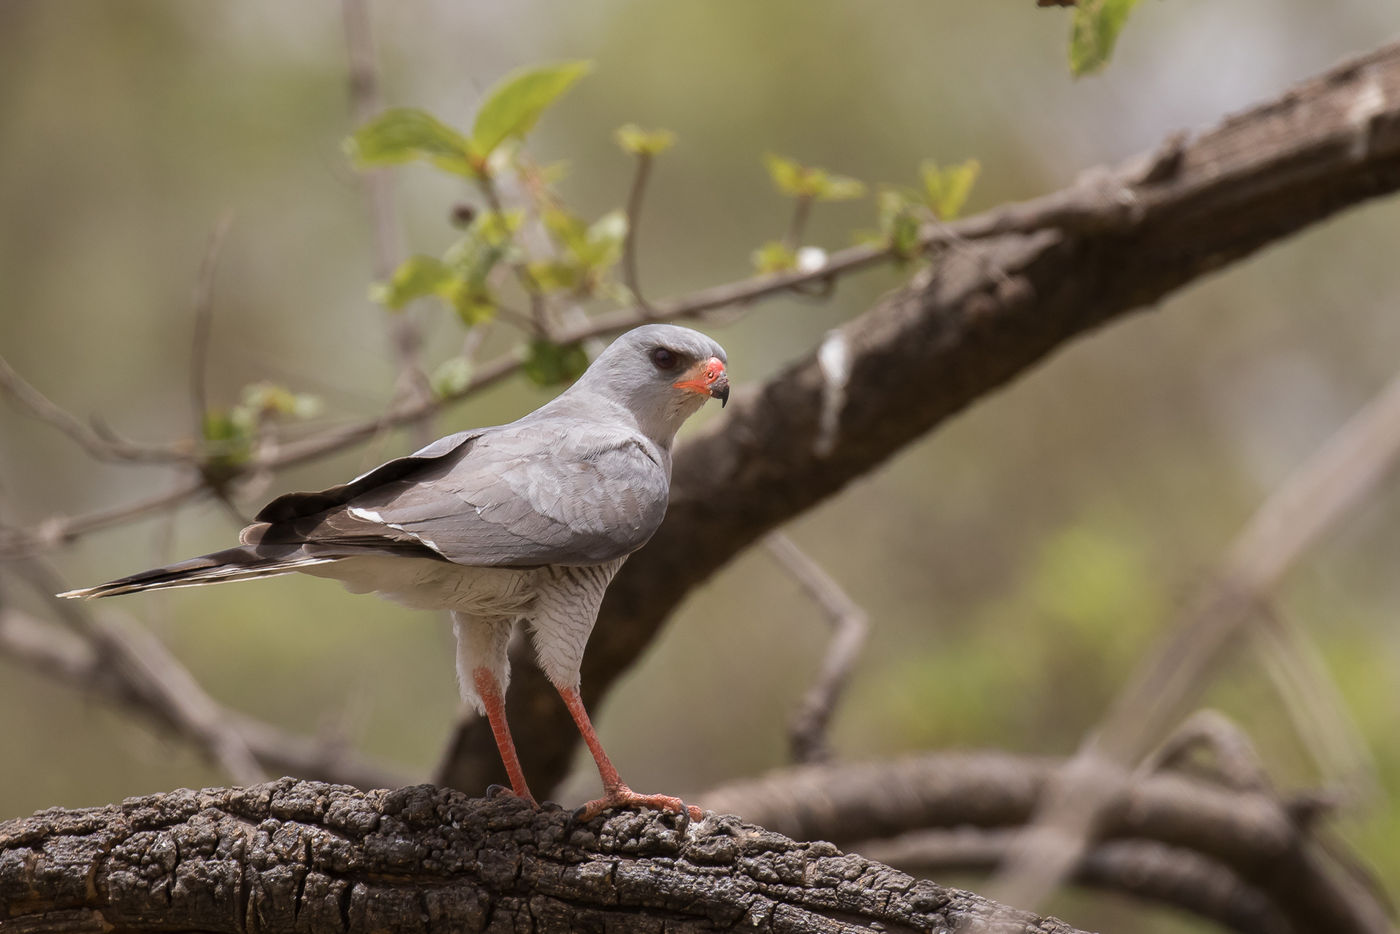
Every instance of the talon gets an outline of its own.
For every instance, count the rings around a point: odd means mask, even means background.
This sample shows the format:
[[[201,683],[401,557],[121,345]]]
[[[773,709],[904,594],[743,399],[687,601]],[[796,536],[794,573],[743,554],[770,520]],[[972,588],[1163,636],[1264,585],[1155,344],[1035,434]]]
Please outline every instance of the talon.
[[[658,794],[648,795],[636,793],[624,785],[610,791],[603,797],[587,803],[576,810],[574,814],[577,819],[584,822],[592,819],[610,808],[652,809],[672,812],[682,816],[686,822],[702,819],[703,813],[700,808],[686,805],[681,799],[673,796]]]
[[[536,810],[540,810],[540,805],[527,790],[523,795],[504,785],[493,783],[486,788],[485,797],[489,800],[494,800],[501,797],[512,798],[523,801]]]

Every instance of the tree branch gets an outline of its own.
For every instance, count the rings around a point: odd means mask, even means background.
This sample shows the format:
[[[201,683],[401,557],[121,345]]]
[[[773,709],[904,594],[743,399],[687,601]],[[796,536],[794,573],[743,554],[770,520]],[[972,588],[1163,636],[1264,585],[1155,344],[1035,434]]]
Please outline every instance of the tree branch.
[[[925,829],[983,828],[1000,831],[1028,823],[1054,780],[1070,760],[1036,759],[1001,753],[950,753],[927,755],[889,762],[804,766],[778,771],[759,779],[733,783],[694,798],[706,808],[729,812],[798,839],[825,839],[839,845],[892,857],[891,843],[872,848],[869,841],[889,841]],[[1285,801],[1262,791],[1236,790],[1171,772],[1138,777],[1125,770],[1105,769],[1096,776],[1104,817],[1097,844],[1070,865],[1081,876],[1103,857],[1093,855],[1104,841],[1148,841],[1182,850],[1219,865],[1263,897],[1299,931],[1372,933],[1387,930],[1384,907],[1312,833],[1308,822],[1299,820]],[[1163,866],[1164,875],[1151,880],[1140,894],[1156,898],[1152,890],[1180,868]],[[984,853],[962,865],[964,869],[988,868]],[[1196,890],[1170,898],[1177,905],[1206,894]],[[1009,838],[998,836],[998,853],[1004,855]]]
[[[1074,934],[1063,922],[1009,911],[966,892],[922,882],[824,843],[801,843],[718,814],[681,828],[674,815],[625,812],[574,827],[565,811],[534,811],[513,798],[473,799],[428,785],[372,792],[285,779],[244,789],[184,790],[76,812],[54,809],[0,825],[0,927],[29,931],[167,931],[175,929],[215,932],[376,931],[458,932],[519,929],[538,931],[702,931],[746,926],[793,934],[887,930],[985,930],[986,919],[1008,917],[1012,923],[996,930]]]
[[[868,630],[868,615],[819,564],[807,555],[785,534],[775,531],[764,540],[770,554],[819,606],[830,622],[833,632],[817,679],[804,696],[797,711],[789,722],[789,741],[794,762],[823,761],[831,756],[826,732],[832,715],[864,646]]]
[[[31,617],[14,608],[0,606],[0,654],[75,688],[128,709],[217,754],[209,745],[215,738],[226,748],[235,743],[248,750],[265,771],[352,784],[361,787],[395,787],[406,783],[408,775],[355,755],[341,745],[291,733],[222,706],[194,683],[193,715],[181,713],[151,680],[147,668],[169,671],[174,665],[181,685],[192,678],[157,640],[133,627],[115,623],[109,618],[92,622],[90,633],[69,633]]]
[[[1221,863],[1185,850],[1149,841],[1127,840],[1100,843],[1085,853],[1069,881],[1079,885],[1114,892],[1180,909],[1243,934],[1294,934],[1295,928],[1266,895],[1246,883]],[[892,840],[860,845],[857,850],[868,857],[923,878],[933,878],[951,873],[989,872],[997,868],[1015,843],[1015,829],[964,829],[923,831]]]
[[[1061,783],[1003,873],[1000,897],[1018,904],[1036,904],[1053,890],[1074,860],[1066,839],[1077,839],[1082,847],[1092,839],[1101,804],[1094,772],[1101,767],[1131,767],[1158,741],[1206,686],[1211,672],[1235,637],[1255,620],[1269,618],[1260,612],[1288,569],[1369,494],[1400,458],[1400,379],[1400,374],[1284,481],[1257,510],[1230,547],[1216,578],[1201,594],[1193,608],[1169,628],[1162,645],[1139,666],[1077,753],[1085,768],[1066,771]]]
[[[748,544],[829,496],[958,412],[1024,373],[1071,339],[1161,299],[1171,291],[1347,208],[1400,188],[1400,45],[1391,45],[1334,69],[1191,140],[1175,136],[1158,149],[1059,193],[963,221],[948,228],[970,242],[948,255],[935,274],[922,275],[843,327],[851,368],[835,443],[823,457],[817,453],[825,380],[815,351],[761,385],[735,394],[734,407],[677,453],[668,518],[651,543],[631,558],[611,586],[583,663],[585,698],[595,705],[619,673],[630,666],[680,600]],[[511,685],[512,724],[525,766],[537,788],[552,786],[566,773],[574,746],[573,726],[545,680],[525,668]],[[478,789],[496,778],[489,730],[473,723],[455,740],[453,765],[443,773],[458,787]],[[726,287],[728,302],[742,297]]]

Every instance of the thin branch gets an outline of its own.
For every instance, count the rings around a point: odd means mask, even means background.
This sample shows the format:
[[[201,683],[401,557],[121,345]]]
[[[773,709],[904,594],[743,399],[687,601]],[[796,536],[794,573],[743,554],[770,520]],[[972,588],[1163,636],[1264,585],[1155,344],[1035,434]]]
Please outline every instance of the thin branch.
[[[793,214],[782,242],[789,251],[796,251],[800,245],[810,215],[813,199],[811,195],[800,195],[795,198]]]
[[[510,262],[510,267],[530,302],[531,310],[531,329],[536,336],[560,343],[555,336],[543,290],[525,261],[517,259]],[[505,218],[504,205],[494,179],[484,172],[477,177],[477,185],[489,207],[498,217]]]
[[[116,622],[109,616],[90,622],[96,638],[79,631],[67,633],[11,607],[0,605],[0,653],[19,664],[92,695],[120,704],[187,739],[199,739],[179,729],[165,703],[154,703],[139,666],[110,663],[107,653],[151,652],[157,669],[169,670],[176,663],[160,643],[128,623]],[[356,755],[337,744],[291,733],[219,704],[200,690],[200,718],[237,737],[265,771],[354,785],[361,788],[400,787],[417,779]]]
[[[208,486],[202,477],[184,482],[167,491],[127,504],[72,517],[54,516],[40,521],[32,531],[0,527],[0,560],[33,554],[69,543],[83,535],[177,507],[201,494],[208,493]]]
[[[653,161],[653,153],[641,151],[636,153],[637,161],[626,204],[627,229],[623,247],[622,266],[624,282],[637,306],[647,316],[652,316],[652,309],[641,288],[637,260],[637,235],[643,200]]]
[[[194,463],[198,457],[197,446],[186,442],[154,445],[137,444],[101,434],[53,402],[20,376],[4,358],[0,356],[0,388],[33,416],[61,431],[95,459],[103,461],[120,461],[150,463]]]
[[[342,0],[342,10],[348,61],[349,95],[352,117],[357,126],[366,124],[381,111],[382,104],[368,0]],[[398,220],[394,174],[383,168],[365,172],[361,176],[369,206],[374,275],[381,280],[389,279],[404,252],[402,232]],[[418,322],[408,311],[388,317],[388,328],[398,371],[398,395],[417,401],[431,400],[432,393],[421,365],[422,333]]]
[[[214,278],[222,246],[232,222],[232,216],[226,214],[216,225],[208,240],[192,298],[192,307],[194,323],[191,345],[190,382],[189,388],[194,420],[194,437],[203,438],[205,433],[205,422],[209,409],[207,386],[208,357],[212,323]]]
[[[1287,479],[1260,507],[1228,550],[1216,579],[1187,618],[1169,628],[1173,636],[1138,669],[1077,755],[1078,767],[1067,771],[993,889],[1008,904],[1038,905],[1070,870],[1078,853],[1088,846],[1102,813],[1102,799],[1095,788],[1095,774],[1105,766],[1123,768],[1139,760],[1206,684],[1233,637],[1261,615],[1259,610],[1286,572],[1372,492],[1400,458],[1400,378],[1396,377]]]
[[[1384,797],[1375,762],[1314,641],[1271,607],[1265,607],[1250,633],[1301,742],[1308,752],[1326,787],[1339,789],[1344,804],[1362,807],[1380,802]]]
[[[236,781],[247,784],[267,778],[241,736],[227,725],[220,707],[159,641],[139,627],[109,615],[99,619],[82,604],[53,596],[65,588],[55,571],[37,558],[19,561],[20,576],[77,635],[90,643],[99,664],[117,675],[130,695],[139,699],[158,720],[170,724],[178,733],[198,745]]]
[[[826,614],[833,630],[819,676],[805,695],[797,711],[789,722],[789,743],[794,762],[822,761],[830,758],[827,733],[831,716],[849,680],[850,674],[862,651],[868,632],[868,615],[823,568],[808,556],[785,533],[773,532],[764,541],[769,552]]]

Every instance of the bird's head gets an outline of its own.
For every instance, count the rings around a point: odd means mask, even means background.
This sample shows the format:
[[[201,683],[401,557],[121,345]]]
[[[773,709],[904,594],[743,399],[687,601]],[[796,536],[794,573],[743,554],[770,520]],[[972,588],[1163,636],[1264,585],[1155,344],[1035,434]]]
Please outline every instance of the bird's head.
[[[728,400],[729,388],[725,350],[712,339],[692,329],[666,324],[649,324],[622,334],[596,359],[576,385],[577,389],[597,392],[626,406],[637,417],[638,425],[656,441],[667,446],[682,423],[710,398],[718,398],[723,406]]]

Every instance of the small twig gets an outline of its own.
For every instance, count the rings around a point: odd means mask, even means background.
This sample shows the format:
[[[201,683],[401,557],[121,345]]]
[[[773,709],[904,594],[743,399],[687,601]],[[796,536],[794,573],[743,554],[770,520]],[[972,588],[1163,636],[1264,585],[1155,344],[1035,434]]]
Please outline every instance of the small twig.
[[[789,741],[793,759],[797,762],[823,761],[830,757],[827,733],[831,717],[864,645],[868,631],[868,615],[840,586],[835,580],[783,533],[774,531],[765,540],[765,545],[771,554],[826,614],[834,630],[818,678],[807,692],[789,724]]]
[[[186,443],[152,445],[132,443],[100,434],[49,399],[19,375],[4,358],[0,356],[0,388],[32,415],[61,431],[97,460],[154,463],[191,463],[197,459],[196,446]]]
[[[543,289],[525,262],[517,260],[510,263],[511,268],[530,302],[531,308],[531,327],[536,336],[550,340],[557,340],[553,336]],[[477,179],[478,187],[491,210],[499,217],[504,218],[504,205],[494,180],[489,174],[483,173]]]
[[[1297,626],[1292,624],[1271,607],[1266,607],[1250,633],[1261,654],[1265,667],[1288,713],[1300,740],[1309,753],[1325,787],[1338,788],[1347,804],[1375,803],[1383,799],[1375,763],[1355,722],[1348,712],[1335,680],[1331,677],[1314,642]]]
[[[72,517],[55,516],[40,521],[33,531],[10,528],[0,529],[0,560],[35,553],[68,543],[85,534],[161,511],[174,508],[208,490],[207,484],[202,478],[187,481],[174,488],[141,500],[107,509]]]
[[[622,266],[625,284],[638,308],[648,317],[652,316],[653,311],[641,288],[637,260],[637,234],[644,194],[652,166],[653,154],[646,151],[637,152],[637,162],[626,204],[627,231],[623,247]]]
[[[367,0],[343,0],[342,9],[348,60],[349,96],[353,120],[357,126],[369,122],[382,108],[371,21]],[[390,277],[404,251],[398,216],[393,172],[382,168],[363,173],[362,178],[370,210],[374,276],[382,281]],[[389,333],[399,372],[398,389],[400,396],[419,401],[431,399],[432,393],[420,361],[422,338],[419,322],[407,311],[388,316]],[[429,428],[424,427],[422,440],[426,442]]]
[[[222,246],[232,222],[231,215],[226,214],[218,222],[208,240],[191,301],[194,322],[191,344],[190,383],[189,388],[194,420],[194,437],[201,438],[205,436],[205,422],[209,409],[207,390],[208,359],[212,321],[214,279]]]
[[[787,231],[782,242],[789,251],[796,251],[800,244],[808,221],[813,200],[811,195],[800,195],[795,198],[793,214]]]

